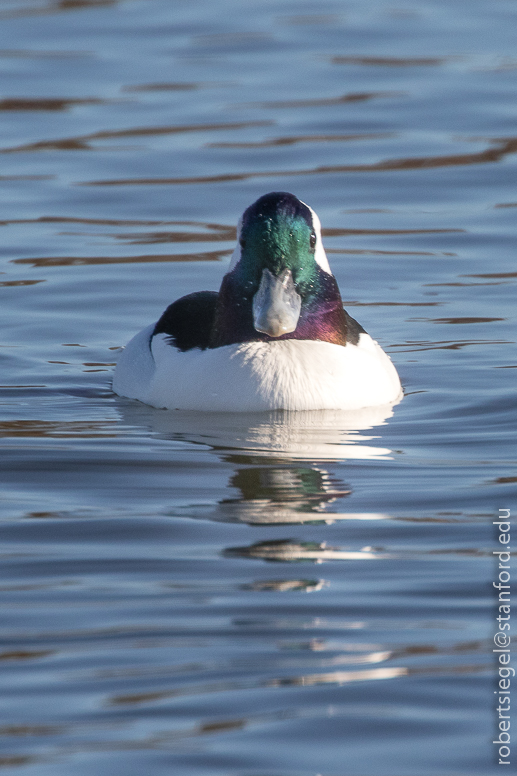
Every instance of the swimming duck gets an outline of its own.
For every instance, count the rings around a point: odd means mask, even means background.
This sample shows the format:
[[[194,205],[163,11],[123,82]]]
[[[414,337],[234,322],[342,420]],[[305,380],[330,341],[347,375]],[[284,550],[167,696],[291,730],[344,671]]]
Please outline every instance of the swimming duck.
[[[365,330],[343,309],[340,293],[322,245],[320,221],[314,210],[290,193],[274,192],[262,196],[243,213],[238,226],[238,242],[219,291],[194,292],[172,303],[158,320],[135,336],[122,352],[115,371],[112,389],[119,395],[136,399],[157,408],[216,411],[312,410],[331,409],[352,410],[397,402],[402,394],[400,380],[391,360]]]

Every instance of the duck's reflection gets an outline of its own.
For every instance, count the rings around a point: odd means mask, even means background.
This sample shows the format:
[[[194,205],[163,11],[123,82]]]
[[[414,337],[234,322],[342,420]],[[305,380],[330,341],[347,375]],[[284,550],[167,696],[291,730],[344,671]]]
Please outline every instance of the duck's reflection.
[[[223,553],[228,557],[235,557],[235,556],[281,562],[298,561],[309,561],[320,563],[329,560],[340,560],[375,559],[379,555],[370,548],[365,548],[358,551],[345,550],[340,547],[328,546],[326,542],[302,542],[291,539],[278,539],[259,542],[246,546],[229,548]]]
[[[325,514],[326,507],[337,499],[349,495],[351,490],[331,477],[326,470],[319,467],[278,466],[274,467],[248,467],[238,469],[230,479],[229,485],[240,492],[237,498],[221,500],[213,517],[226,522],[244,522],[250,524],[276,524],[318,522],[332,519],[331,514]]]
[[[239,490],[242,495],[242,500],[257,500],[280,503],[290,503],[293,507],[308,510],[321,507],[326,503],[349,494],[350,490],[342,487],[337,479],[332,479],[325,470],[315,467],[311,468],[295,467],[290,468],[262,467],[239,469],[230,480],[230,485]],[[222,503],[233,503],[229,501]]]
[[[274,412],[251,414],[178,412],[157,410],[135,402],[121,401],[121,408],[126,424],[150,426],[154,435],[177,443],[190,454],[194,445],[199,446],[233,468],[227,484],[233,494],[214,503],[200,503],[195,497],[190,504],[174,507],[171,514],[215,521],[256,525],[318,523],[331,523],[350,516],[333,510],[332,505],[351,494],[352,489],[329,471],[331,463],[348,459],[377,459],[390,457],[390,449],[371,444],[377,437],[362,432],[384,423],[392,413],[392,406],[370,408],[357,411]],[[246,552],[256,558],[259,550]],[[328,549],[319,553],[327,558]]]
[[[294,460],[317,461],[328,461],[388,458],[393,451],[375,444],[366,444],[378,439],[378,435],[368,435],[359,433],[383,425],[393,413],[393,404],[352,411],[329,410],[298,412],[279,411],[259,413],[215,413],[157,410],[134,401],[119,399],[119,405],[123,421],[130,426],[146,426],[159,437],[186,443],[207,445],[218,455],[227,460],[243,463],[253,462],[258,458],[267,458],[276,461],[289,462]]]
[[[242,586],[245,589],[249,589],[255,591],[261,591],[290,592],[294,591],[311,592],[318,591],[329,584],[323,579],[277,579],[275,580],[258,580]]]

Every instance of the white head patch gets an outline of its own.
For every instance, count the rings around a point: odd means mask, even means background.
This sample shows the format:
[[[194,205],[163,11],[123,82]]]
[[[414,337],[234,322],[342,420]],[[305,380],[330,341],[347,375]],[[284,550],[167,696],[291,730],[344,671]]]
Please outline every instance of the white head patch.
[[[312,208],[304,202],[302,202],[311,212],[314,230],[316,237],[316,243],[314,256],[315,260],[323,271],[329,274],[332,274],[326,254],[322,244],[321,233],[321,224],[318,216]]]

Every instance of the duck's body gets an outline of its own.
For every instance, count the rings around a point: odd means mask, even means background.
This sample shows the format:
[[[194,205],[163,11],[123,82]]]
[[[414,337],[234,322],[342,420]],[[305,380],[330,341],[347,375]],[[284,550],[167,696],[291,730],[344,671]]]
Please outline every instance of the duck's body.
[[[198,292],[173,302],[158,321],[135,336],[122,352],[113,381],[114,392],[159,408],[216,411],[355,409],[392,403],[401,397],[401,385],[394,365],[376,342],[343,310],[340,293],[322,247],[318,217],[309,207],[289,193],[273,193],[262,197],[244,213],[239,230],[239,242],[219,292]]]

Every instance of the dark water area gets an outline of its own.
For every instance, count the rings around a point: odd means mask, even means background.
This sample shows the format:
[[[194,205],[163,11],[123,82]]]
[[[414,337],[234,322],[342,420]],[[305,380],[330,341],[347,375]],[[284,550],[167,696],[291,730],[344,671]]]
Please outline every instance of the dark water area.
[[[177,776],[486,776],[502,772],[497,762],[493,639],[496,612],[493,520],[501,509],[513,509],[517,480],[515,441],[516,393],[515,303],[517,6],[511,0],[275,2],[0,0],[0,515],[1,521],[0,770],[25,776]],[[338,412],[237,414],[160,411],[113,395],[110,382],[119,349],[175,299],[194,290],[217,289],[230,260],[238,217],[260,194],[289,190],[311,205],[321,218],[325,245],[347,309],[388,351],[401,376],[406,397],[390,411],[366,411],[357,419]]]

